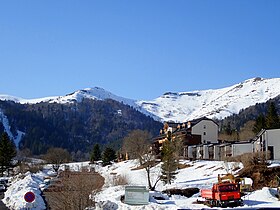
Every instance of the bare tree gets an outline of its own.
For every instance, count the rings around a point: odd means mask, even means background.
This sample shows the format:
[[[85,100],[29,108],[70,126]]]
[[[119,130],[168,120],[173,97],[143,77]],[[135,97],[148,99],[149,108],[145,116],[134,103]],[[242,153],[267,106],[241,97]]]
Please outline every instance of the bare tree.
[[[245,123],[243,127],[240,128],[240,132],[239,136],[240,140],[246,140],[253,139],[255,137],[255,133],[253,132],[254,124],[255,126],[255,121],[249,121]]]
[[[96,172],[76,172],[66,171],[61,174],[57,187],[50,188],[43,192],[46,199],[49,209],[56,210],[82,210],[87,207],[94,206],[94,196],[97,192],[101,190],[101,189],[104,184],[104,178]]]
[[[67,150],[62,148],[50,148],[47,152],[43,157],[43,159],[47,161],[48,163],[52,164],[53,169],[57,172],[59,168],[62,163],[66,163],[70,161],[71,160],[71,156]]]
[[[154,191],[158,182],[159,182],[161,177],[160,173],[160,169],[158,172],[154,177],[152,177],[151,172],[152,174],[152,168],[156,166],[158,164],[155,157],[152,153],[148,153],[142,156],[143,165],[142,163],[142,165],[145,170],[147,174],[147,178],[148,184],[150,190]],[[153,179],[153,182],[152,180]]]
[[[151,139],[151,134],[146,131],[138,130],[132,130],[124,139],[122,149],[125,153],[129,153],[128,154],[131,159],[138,159],[141,166],[143,163],[143,156],[149,152],[150,148],[150,144],[149,139]]]
[[[124,138],[122,150],[127,153],[131,159],[138,159],[141,168],[144,168],[147,174],[147,179],[149,187],[150,190],[154,190],[157,184],[160,180],[160,176],[159,174],[155,176],[152,177],[151,172],[152,172],[152,168],[157,164],[155,156],[151,153],[151,144],[148,139],[151,139],[151,134],[146,131],[139,130],[135,130],[131,132]],[[152,180],[153,177],[156,180]]]

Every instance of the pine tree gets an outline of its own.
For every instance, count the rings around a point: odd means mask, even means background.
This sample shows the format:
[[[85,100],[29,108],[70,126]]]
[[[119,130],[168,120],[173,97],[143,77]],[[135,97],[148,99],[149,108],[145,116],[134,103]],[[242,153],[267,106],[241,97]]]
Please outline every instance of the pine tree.
[[[266,118],[266,125],[267,129],[275,129],[280,128],[280,122],[275,105],[272,101],[269,106],[268,111]]]
[[[12,166],[11,162],[14,157],[15,157],[17,153],[15,144],[13,140],[11,140],[6,132],[4,132],[1,137],[0,142],[0,163],[2,176],[5,170]]]
[[[97,161],[101,159],[101,153],[99,144],[95,144],[92,151],[91,156],[90,158],[91,162]]]
[[[257,118],[255,124],[253,128],[253,132],[256,134],[260,132],[261,130],[266,128],[266,119],[264,115],[262,114],[260,114]]]
[[[102,158],[103,166],[109,165],[111,161],[115,160],[116,159],[116,155],[115,151],[111,148],[107,147],[106,149],[105,147],[104,153],[103,151]]]
[[[227,135],[232,135],[233,130],[232,130],[230,122],[228,122],[226,128],[225,126],[225,131]]]
[[[162,173],[161,180],[166,184],[171,184],[171,182],[174,178],[175,180],[175,176],[177,173],[176,171],[178,167],[178,162],[176,158],[176,153],[174,144],[170,141],[165,141],[163,145],[162,154],[162,159],[163,163],[161,167]]]

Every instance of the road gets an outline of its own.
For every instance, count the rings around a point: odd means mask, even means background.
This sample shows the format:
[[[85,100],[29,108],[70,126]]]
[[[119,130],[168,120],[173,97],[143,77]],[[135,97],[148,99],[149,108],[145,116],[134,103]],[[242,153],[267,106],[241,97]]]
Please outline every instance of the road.
[[[0,192],[0,210],[9,210],[2,201],[2,200],[4,197],[4,192]]]

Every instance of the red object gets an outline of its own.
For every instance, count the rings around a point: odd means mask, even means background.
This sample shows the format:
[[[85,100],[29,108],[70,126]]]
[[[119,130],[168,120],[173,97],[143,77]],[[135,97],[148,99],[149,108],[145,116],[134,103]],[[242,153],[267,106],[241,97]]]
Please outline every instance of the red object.
[[[27,192],[24,196],[25,201],[29,203],[33,202],[35,199],[35,194],[34,193],[30,191],[31,192]]]
[[[240,191],[239,184],[233,183],[221,183],[219,184],[214,184],[212,188],[213,189],[202,189],[201,192],[201,197],[206,199],[207,202],[212,206],[228,206],[232,204],[241,205],[242,203]]]

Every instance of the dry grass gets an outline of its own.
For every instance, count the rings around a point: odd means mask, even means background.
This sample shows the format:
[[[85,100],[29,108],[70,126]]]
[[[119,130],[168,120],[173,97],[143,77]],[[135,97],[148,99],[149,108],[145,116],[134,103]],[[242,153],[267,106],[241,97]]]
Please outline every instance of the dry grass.
[[[43,165],[41,164],[29,164],[22,162],[21,164],[20,162],[18,169],[18,173],[25,173],[29,171],[32,173],[36,173],[42,170],[43,170]]]
[[[188,164],[178,164],[178,169],[183,169],[188,168],[193,166],[189,164]]]
[[[44,195],[48,204],[49,208],[53,210],[81,210],[87,208],[85,207],[94,206],[94,197],[92,200],[91,198],[96,192],[100,191],[104,183],[104,178],[97,173],[93,172],[74,172],[66,171],[68,172],[63,172],[59,179],[60,181],[60,185],[58,189],[49,192],[44,190]]]
[[[257,153],[247,153],[234,157],[230,157],[226,158],[226,161],[229,162],[240,162],[242,163],[244,167],[248,167],[253,165],[267,165],[266,155],[269,156],[269,153],[261,152]]]
[[[126,176],[118,175],[114,180],[114,186],[124,185],[128,185],[129,184],[128,180]]]
[[[273,187],[273,183],[276,175],[280,173],[280,167],[276,167],[270,168],[267,167],[268,163],[266,159],[266,155],[270,156],[268,155],[270,154],[262,153],[247,153],[231,159],[231,161],[237,161],[242,162],[244,168],[240,170],[239,175],[241,177],[248,177],[252,178],[253,182],[253,189],[260,189],[263,187]]]

